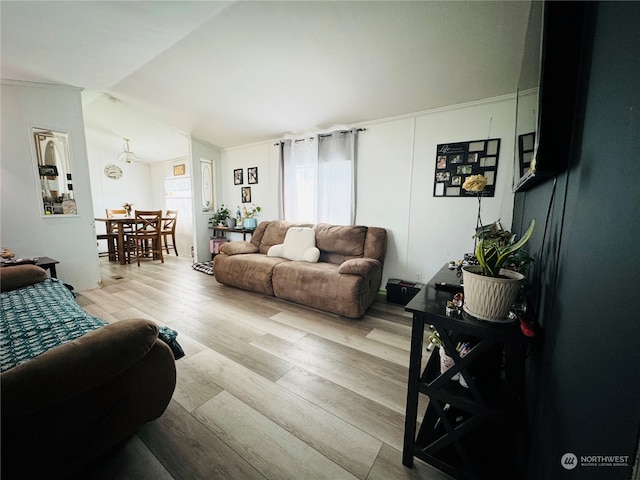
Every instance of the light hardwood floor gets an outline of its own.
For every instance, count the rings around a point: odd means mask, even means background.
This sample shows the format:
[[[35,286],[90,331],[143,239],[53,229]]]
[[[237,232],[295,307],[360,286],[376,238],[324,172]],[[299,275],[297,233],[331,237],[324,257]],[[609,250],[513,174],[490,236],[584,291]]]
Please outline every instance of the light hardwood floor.
[[[147,261],[140,265],[120,265],[101,258],[102,288],[78,293],[77,302],[90,313],[111,322],[137,317],[146,318],[179,331],[177,339],[187,355],[176,362],[178,374],[176,390],[166,412],[157,420],[142,427],[137,434],[76,476],[80,479],[272,479],[447,479],[451,478],[416,459],[413,470],[401,464],[411,319],[401,306],[387,303],[382,295],[362,319],[352,320],[219,284],[213,277],[191,269],[191,259],[166,255],[164,264]],[[421,400],[421,412],[427,404]]]

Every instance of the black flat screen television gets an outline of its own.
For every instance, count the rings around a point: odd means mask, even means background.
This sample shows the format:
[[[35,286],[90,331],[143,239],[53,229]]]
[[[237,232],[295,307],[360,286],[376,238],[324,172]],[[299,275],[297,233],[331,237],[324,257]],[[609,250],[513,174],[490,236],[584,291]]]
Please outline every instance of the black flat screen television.
[[[569,162],[570,150],[577,105],[579,78],[582,63],[583,37],[585,29],[587,2],[532,1],[531,9],[517,93],[516,112],[516,153],[515,164],[518,174],[514,174],[514,191],[525,191],[567,169]]]

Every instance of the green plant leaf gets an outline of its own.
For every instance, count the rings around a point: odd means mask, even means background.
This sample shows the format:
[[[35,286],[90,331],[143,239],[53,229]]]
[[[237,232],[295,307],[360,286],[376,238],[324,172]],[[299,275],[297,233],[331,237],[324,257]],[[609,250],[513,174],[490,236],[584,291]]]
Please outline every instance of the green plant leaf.
[[[535,219],[532,220],[527,230],[520,240],[514,243],[516,236],[504,231],[496,232],[496,234],[482,237],[476,247],[476,257],[482,269],[483,275],[495,277],[499,275],[500,270],[507,260],[512,259],[517,266],[527,263],[530,257],[526,254],[515,257],[516,252],[525,245],[532,235],[535,225]]]

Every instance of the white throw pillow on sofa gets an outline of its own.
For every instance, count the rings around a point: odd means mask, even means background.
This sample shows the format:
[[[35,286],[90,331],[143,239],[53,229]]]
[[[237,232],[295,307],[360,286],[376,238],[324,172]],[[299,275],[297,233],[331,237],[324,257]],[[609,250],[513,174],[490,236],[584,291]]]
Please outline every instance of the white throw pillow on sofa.
[[[283,244],[273,245],[268,251],[268,256],[276,256],[296,261],[318,262],[320,251],[316,248],[315,235],[315,231],[309,227],[290,227],[287,232]]]

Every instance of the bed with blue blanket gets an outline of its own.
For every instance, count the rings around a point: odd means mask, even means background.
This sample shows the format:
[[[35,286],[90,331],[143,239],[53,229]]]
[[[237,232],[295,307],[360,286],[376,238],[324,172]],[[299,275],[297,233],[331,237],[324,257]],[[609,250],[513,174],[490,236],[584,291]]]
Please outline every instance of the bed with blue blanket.
[[[165,410],[175,389],[176,375],[174,354],[165,341],[159,340],[159,328],[151,320],[133,319],[109,323],[86,312],[78,305],[72,293],[58,280],[48,278],[44,270],[34,265],[0,267],[1,313],[0,323],[1,449],[3,479],[64,478],[76,472],[101,455],[136,432],[142,425],[159,417]]]

